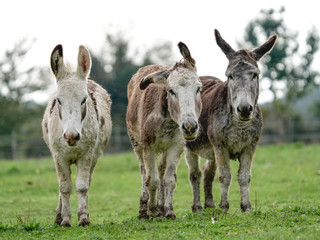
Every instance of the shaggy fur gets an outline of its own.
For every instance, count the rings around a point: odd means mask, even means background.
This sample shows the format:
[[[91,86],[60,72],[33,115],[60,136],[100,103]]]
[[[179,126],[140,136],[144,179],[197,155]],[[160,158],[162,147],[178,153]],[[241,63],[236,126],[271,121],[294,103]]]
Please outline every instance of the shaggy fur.
[[[246,50],[241,50],[237,52],[231,48],[229,44],[224,41],[217,30],[215,31],[217,43],[229,60],[229,64],[227,68],[226,73],[228,80],[224,82],[214,77],[200,77],[203,86],[201,96],[203,107],[199,120],[201,126],[198,136],[195,140],[187,142],[185,151],[186,161],[189,167],[189,178],[193,191],[193,200],[192,211],[196,212],[202,209],[200,201],[200,192],[199,188],[200,184],[201,172],[199,168],[199,156],[208,160],[204,166],[204,177],[205,207],[214,207],[214,203],[212,193],[212,183],[214,179],[216,169],[218,169],[221,192],[221,198],[219,206],[226,212],[229,208],[228,193],[231,180],[231,175],[229,163],[230,159],[238,160],[240,163],[238,174],[238,182],[240,187],[241,199],[241,210],[246,211],[251,210],[251,204],[249,198],[249,191],[251,175],[251,167],[256,147],[262,131],[262,115],[259,107],[257,103],[259,92],[259,80],[258,76],[260,72],[256,61],[269,52],[275,44],[276,36],[271,37],[266,43],[252,51]]]
[[[146,218],[158,216],[164,216],[172,219],[176,218],[172,205],[173,194],[177,180],[176,171],[180,156],[183,151],[184,139],[193,139],[197,135],[198,129],[198,120],[201,110],[201,103],[199,91],[201,86],[199,79],[196,73],[195,62],[191,57],[189,50],[184,44],[180,43],[179,46],[180,50],[185,60],[171,68],[153,65],[140,68],[137,73],[133,76],[128,85],[128,105],[126,118],[128,133],[134,150],[140,162],[140,169],[142,177],[142,189],[140,200],[139,218]],[[157,161],[159,153],[162,157],[158,167]]]
[[[58,45],[53,51],[51,57],[51,65],[52,71],[57,79],[58,90],[53,95],[46,108],[43,119],[42,126],[44,139],[50,150],[54,161],[59,182],[59,198],[55,222],[62,226],[71,226],[71,219],[69,200],[72,188],[70,164],[76,164],[77,168],[76,191],[78,196],[78,214],[79,226],[84,226],[89,224],[88,202],[88,192],[91,181],[91,177],[98,158],[102,155],[103,151],[107,144],[111,134],[112,123],[110,113],[111,102],[109,94],[100,86],[93,81],[87,79],[91,66],[90,54],[86,48],[82,46],[79,47],[79,55],[78,68],[76,72],[63,63],[62,46]]]

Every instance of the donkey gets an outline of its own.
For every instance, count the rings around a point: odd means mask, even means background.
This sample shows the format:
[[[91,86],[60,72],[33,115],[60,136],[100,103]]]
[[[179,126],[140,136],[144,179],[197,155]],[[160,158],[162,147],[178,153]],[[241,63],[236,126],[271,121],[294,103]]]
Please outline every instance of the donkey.
[[[55,222],[62,226],[71,227],[70,217],[71,219],[69,200],[72,189],[70,164],[77,164],[77,169],[76,190],[78,198],[78,226],[84,226],[89,225],[88,200],[88,192],[93,171],[97,162],[98,157],[102,155],[103,151],[107,144],[111,134],[112,125],[110,113],[111,102],[110,97],[106,91],[99,85],[93,81],[88,79],[91,67],[91,59],[89,51],[83,46],[79,47],[77,71],[73,71],[69,65],[65,65],[63,61],[63,52],[62,45],[57,45],[54,49],[51,55],[51,69],[56,78],[58,88],[49,102],[45,111],[42,123],[42,127],[44,139],[53,157],[59,183],[59,198]]]
[[[169,219],[176,219],[172,204],[173,193],[176,186],[177,178],[176,172],[180,157],[183,151],[185,139],[191,140],[197,136],[198,130],[198,120],[202,107],[200,95],[201,83],[196,73],[196,69],[195,60],[192,58],[188,48],[184,43],[180,42],[178,46],[184,59],[170,68],[157,65],[151,65],[140,68],[137,73],[133,75],[128,85],[128,103],[126,119],[128,132],[133,148],[140,162],[140,169],[142,177],[142,189],[140,200],[139,218],[159,217],[163,216]],[[159,153],[161,156],[159,167],[157,162]]]
[[[199,120],[200,124],[200,130],[197,138],[192,141],[187,141],[185,151],[186,161],[189,168],[189,180],[192,186],[193,192],[193,200],[192,211],[196,212],[202,209],[200,201],[200,184],[201,172],[199,168],[199,156],[207,160],[203,168],[204,176],[205,207],[215,208],[212,193],[212,183],[214,179],[216,168],[218,170],[221,193],[221,198],[219,207],[228,212],[229,207],[228,194],[231,180],[231,175],[229,161],[231,159],[240,161],[238,173],[238,183],[240,187],[241,199],[241,209],[245,212],[251,210],[251,204],[249,198],[249,190],[250,184],[252,163],[256,147],[262,131],[263,120],[261,112],[257,102],[259,94],[259,69],[257,63],[258,60],[271,51],[277,39],[276,35],[272,36],[262,45],[251,51],[247,50],[234,51],[231,47],[221,36],[219,32],[215,30],[216,42],[229,60],[229,64],[226,71],[227,81],[223,82],[217,78],[208,76],[200,77],[203,87],[201,92],[201,96],[203,107]]]

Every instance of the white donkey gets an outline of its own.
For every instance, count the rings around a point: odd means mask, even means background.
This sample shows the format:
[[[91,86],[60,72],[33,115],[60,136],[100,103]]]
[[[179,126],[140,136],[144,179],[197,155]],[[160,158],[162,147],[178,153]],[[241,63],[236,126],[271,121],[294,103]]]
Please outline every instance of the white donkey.
[[[111,134],[112,125],[110,113],[111,102],[109,94],[99,85],[93,81],[88,79],[91,67],[91,59],[89,51],[83,46],[79,47],[77,71],[72,71],[70,66],[63,63],[63,51],[61,45],[57,45],[54,49],[51,55],[51,69],[57,80],[58,89],[48,104],[43,118],[42,127],[44,139],[50,150],[54,161],[59,182],[59,202],[56,211],[56,216],[55,223],[64,226],[71,226],[70,220],[71,216],[69,202],[72,189],[70,164],[76,164],[77,168],[76,191],[78,196],[78,226],[84,226],[89,225],[88,200],[88,192],[91,181],[91,177],[98,158],[102,153],[107,144]]]

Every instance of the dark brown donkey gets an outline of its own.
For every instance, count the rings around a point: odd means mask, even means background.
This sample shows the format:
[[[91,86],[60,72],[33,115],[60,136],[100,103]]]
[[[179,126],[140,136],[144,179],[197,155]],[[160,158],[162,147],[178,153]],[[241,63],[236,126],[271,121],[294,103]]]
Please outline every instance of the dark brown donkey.
[[[276,34],[271,37],[262,45],[251,51],[247,50],[234,51],[231,47],[221,36],[219,32],[215,30],[216,42],[229,60],[229,64],[226,71],[227,81],[223,82],[215,77],[200,77],[203,85],[201,95],[203,105],[203,109],[199,119],[200,124],[200,128],[198,136],[195,140],[187,142],[185,151],[186,157],[186,161],[189,167],[189,179],[193,189],[193,200],[192,211],[196,212],[201,210],[200,196],[200,192],[199,188],[200,184],[201,172],[199,168],[199,156],[207,160],[203,168],[204,174],[205,207],[214,208],[212,192],[212,183],[214,179],[216,169],[218,169],[219,179],[221,191],[221,200],[219,205],[224,211],[228,211],[229,207],[228,195],[231,178],[229,159],[239,160],[240,164],[238,174],[238,182],[240,187],[241,199],[241,210],[246,211],[251,210],[251,204],[249,198],[249,192],[252,162],[256,147],[262,131],[263,120],[261,112],[257,102],[259,94],[259,70],[257,61],[270,51],[273,47],[277,39]]]
[[[140,162],[140,168],[142,176],[142,190],[140,200],[139,218],[145,218],[159,216],[175,219],[176,217],[173,210],[172,203],[173,194],[176,184],[176,170],[179,162],[180,156],[183,151],[185,139],[194,139],[198,132],[198,120],[201,110],[201,102],[200,93],[201,83],[196,72],[195,61],[191,56],[189,51],[186,45],[180,42],[178,46],[184,59],[170,68],[157,65],[146,66],[139,69],[137,73],[133,76],[128,85],[128,104],[126,117],[128,133],[134,150]],[[161,160],[158,167],[158,155],[161,154]]]

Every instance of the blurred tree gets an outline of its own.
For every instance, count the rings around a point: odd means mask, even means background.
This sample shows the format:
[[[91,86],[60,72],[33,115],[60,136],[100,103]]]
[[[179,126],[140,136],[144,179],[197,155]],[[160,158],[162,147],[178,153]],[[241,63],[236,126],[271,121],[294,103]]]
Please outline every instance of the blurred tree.
[[[320,120],[320,102],[319,100],[315,102],[314,102],[312,106],[311,105],[309,110],[313,113],[313,114],[316,119]]]
[[[7,152],[4,156],[8,158],[17,159],[17,147],[18,135],[23,125],[40,114],[36,105],[35,104],[31,105],[23,100],[23,97],[33,92],[45,88],[45,78],[38,76],[43,76],[43,69],[32,67],[22,70],[22,63],[24,58],[34,41],[30,41],[25,38],[15,44],[13,48],[6,50],[5,54],[2,60],[0,60],[0,131],[0,135],[11,135],[11,156],[9,157]]]
[[[299,52],[298,33],[288,29],[284,22],[283,15],[285,8],[283,7],[278,11],[272,9],[268,10],[261,10],[260,16],[249,23],[246,29],[245,38],[245,43],[240,43],[241,46],[247,46],[254,47],[260,45],[269,37],[273,34],[278,34],[278,40],[274,48],[263,60],[262,76],[270,81],[270,91],[272,92],[275,105],[283,93],[284,93],[285,104],[290,104],[292,101],[306,93],[315,86],[319,86],[319,81],[316,79],[319,78],[319,72],[312,69],[312,66],[315,54],[318,50],[320,37],[315,27],[309,32],[306,41],[307,53],[300,55]],[[280,87],[278,83],[282,83]]]
[[[273,100],[271,105],[266,105],[262,106],[264,114],[264,128],[265,132],[273,132],[284,139],[291,141],[296,138],[287,136],[293,136],[296,131],[301,131],[301,122],[304,116],[299,116],[293,105],[298,99],[320,84],[319,78],[320,78],[319,72],[312,69],[314,57],[319,48],[319,34],[314,26],[308,33],[305,44],[306,49],[305,53],[301,53],[301,49],[298,40],[298,33],[290,30],[286,25],[283,16],[285,9],[283,6],[280,10],[262,10],[257,18],[252,20],[246,27],[244,43],[239,43],[240,47],[244,47],[253,48],[260,45],[269,37],[273,34],[278,34],[278,40],[272,51],[262,59],[262,81],[268,80],[270,84],[269,90],[273,93]]]

